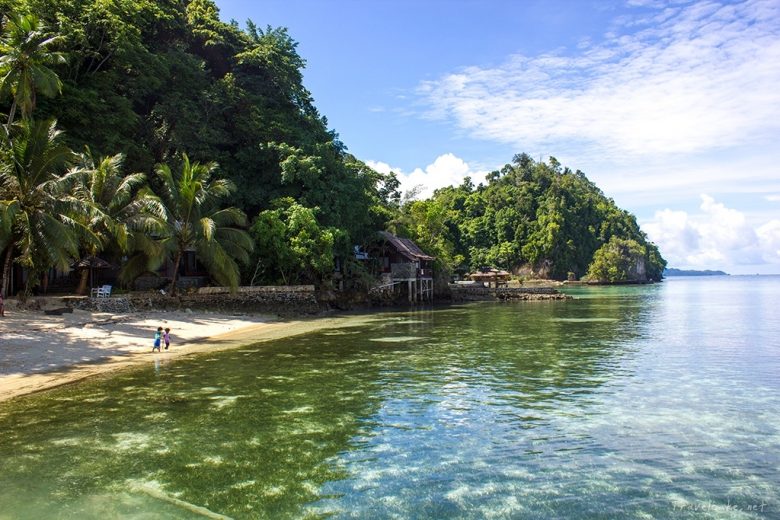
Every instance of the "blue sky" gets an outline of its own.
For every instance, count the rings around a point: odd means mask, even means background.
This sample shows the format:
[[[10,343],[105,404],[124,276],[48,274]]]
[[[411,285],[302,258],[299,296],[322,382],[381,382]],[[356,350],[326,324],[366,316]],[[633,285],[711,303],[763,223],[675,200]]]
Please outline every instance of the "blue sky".
[[[551,155],[573,169],[580,169],[620,206],[632,212],[674,268],[722,269],[735,274],[780,273],[780,0],[709,1],[659,0],[415,0],[265,0],[261,1],[217,0],[222,18],[288,28],[306,62],[305,83],[320,110],[354,155],[380,170],[398,172],[407,189],[422,184],[426,193],[445,184],[457,184],[468,174],[477,182],[522,151],[545,160]]]

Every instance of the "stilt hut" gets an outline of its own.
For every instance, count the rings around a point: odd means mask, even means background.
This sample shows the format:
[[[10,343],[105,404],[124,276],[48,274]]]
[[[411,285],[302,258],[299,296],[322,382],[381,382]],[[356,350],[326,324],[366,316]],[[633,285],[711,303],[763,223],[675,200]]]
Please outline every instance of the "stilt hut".
[[[431,301],[433,297],[433,263],[435,258],[425,253],[410,239],[398,237],[388,232],[380,232],[380,241],[369,250],[369,256],[376,261],[382,281],[380,287],[391,289],[394,294],[405,293],[410,303],[421,301]]]

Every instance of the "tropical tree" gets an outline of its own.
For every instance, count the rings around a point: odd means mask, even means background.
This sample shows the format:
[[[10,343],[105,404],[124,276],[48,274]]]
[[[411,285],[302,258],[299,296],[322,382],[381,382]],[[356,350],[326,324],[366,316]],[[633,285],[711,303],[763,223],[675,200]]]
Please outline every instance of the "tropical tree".
[[[5,274],[10,272],[12,257],[14,252],[13,245],[13,225],[19,206],[15,201],[0,201],[0,253],[3,253],[0,257],[0,270],[0,276],[2,279],[0,282],[0,295],[5,295],[7,291],[7,282]]]
[[[62,54],[50,49],[62,37],[49,35],[45,27],[35,15],[15,15],[10,17],[5,25],[5,33],[0,40],[0,99],[10,94],[12,99],[8,120],[9,125],[14,121],[16,110],[20,109],[23,120],[30,117],[36,102],[36,90],[47,96],[53,96],[61,92],[62,83],[56,73],[49,66],[64,63],[65,59]]]
[[[256,245],[257,250],[255,275],[260,274],[267,283],[293,284],[303,282],[320,284],[333,274],[335,251],[346,240],[346,234],[337,228],[321,226],[317,220],[318,207],[308,208],[288,197],[274,201],[275,209],[261,212],[254,221],[250,229],[250,233]]]
[[[459,254],[472,269],[487,265],[497,266],[519,272],[565,280],[571,271],[576,278],[585,275],[597,249],[614,237],[634,241],[646,250],[645,260],[646,272],[649,279],[660,279],[665,263],[656,246],[648,241],[632,214],[619,208],[580,171],[572,171],[551,157],[548,163],[534,161],[528,154],[518,154],[511,163],[487,175],[487,183],[476,186],[467,178],[461,186],[437,189],[431,200],[404,205],[406,231],[422,245],[430,242],[422,231],[433,223],[439,223],[431,229],[442,231],[432,236],[438,237],[444,246],[431,251],[439,258],[446,257],[437,250],[452,250],[454,257]],[[443,212],[418,211],[438,206],[444,208]],[[430,219],[441,214],[441,223]]]
[[[157,267],[166,259],[173,259],[174,267],[170,290],[171,294],[175,294],[177,277],[182,257],[188,251],[194,251],[214,279],[218,282],[233,289],[237,288],[240,278],[240,271],[236,260],[247,263],[254,245],[248,233],[239,227],[246,226],[246,215],[236,207],[220,208],[220,202],[235,190],[233,183],[225,179],[212,179],[218,165],[213,162],[205,163],[191,162],[186,154],[182,156],[181,170],[174,174],[168,164],[160,164],[155,168],[159,186],[157,190],[165,215],[159,236],[163,254],[157,258]]]
[[[123,174],[124,154],[119,154],[107,157],[95,157],[88,148],[80,155],[76,169],[81,173],[79,182],[74,193],[77,198],[90,206],[90,212],[79,216],[78,219],[92,230],[97,239],[81,249],[89,255],[94,256],[107,249],[113,249],[115,253],[129,253],[140,245],[149,242],[141,234],[158,232],[161,228],[160,221],[166,215],[158,199],[146,185],[146,177],[143,173]],[[89,270],[83,270],[77,292],[82,295],[86,292]]]
[[[614,236],[594,253],[593,261],[589,267],[586,279],[595,281],[608,282],[643,281],[646,276],[643,268],[639,270],[639,265],[645,266],[646,248],[633,239],[622,239]]]
[[[434,199],[422,201],[417,200],[407,202],[403,209],[408,216],[409,224],[403,233],[413,238],[422,249],[436,257],[436,266],[435,271],[437,279],[437,284],[447,283],[452,272],[464,261],[464,256],[454,253],[454,246],[448,225],[448,221],[451,216],[449,211],[441,201]]]
[[[89,227],[74,216],[91,212],[91,206],[73,195],[73,190],[80,174],[78,170],[67,171],[67,167],[73,158],[73,152],[62,142],[62,133],[58,130],[54,121],[38,122],[26,121],[14,128],[14,134],[6,139],[0,166],[0,215],[4,218],[2,227],[5,238],[2,290],[7,291],[12,259],[29,270],[31,275],[25,292],[29,293],[41,273],[52,267],[67,269],[71,261],[78,253],[79,241],[89,244],[96,242],[96,237]]]

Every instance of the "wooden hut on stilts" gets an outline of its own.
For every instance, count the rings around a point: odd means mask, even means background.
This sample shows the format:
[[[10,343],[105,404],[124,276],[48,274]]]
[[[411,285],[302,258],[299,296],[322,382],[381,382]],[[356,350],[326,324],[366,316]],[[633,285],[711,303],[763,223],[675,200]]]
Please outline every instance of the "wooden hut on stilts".
[[[369,256],[377,261],[381,280],[379,288],[392,291],[396,296],[404,293],[410,303],[414,303],[433,300],[433,263],[435,258],[425,253],[410,239],[398,237],[388,232],[382,231],[380,235],[380,241],[372,247]]]

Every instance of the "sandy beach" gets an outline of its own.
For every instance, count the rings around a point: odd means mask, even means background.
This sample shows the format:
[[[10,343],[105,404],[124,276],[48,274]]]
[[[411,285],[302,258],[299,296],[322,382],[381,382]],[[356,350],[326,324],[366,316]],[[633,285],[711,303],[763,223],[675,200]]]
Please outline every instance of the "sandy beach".
[[[270,340],[308,332],[317,329],[338,326],[341,321],[339,317],[281,321],[274,316],[227,314],[181,311],[174,312],[156,311],[127,314],[94,313],[76,310],[71,314],[50,315],[40,312],[7,309],[6,316],[0,319],[0,401],[52,388],[116,370],[199,353],[230,348],[253,342]],[[171,328],[171,349],[152,353],[153,335],[158,326]]]

